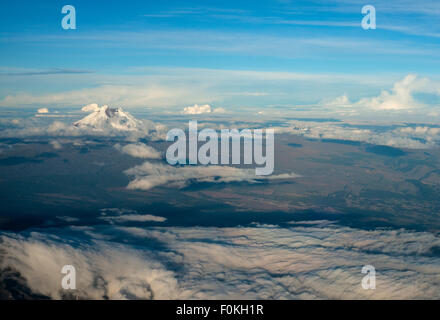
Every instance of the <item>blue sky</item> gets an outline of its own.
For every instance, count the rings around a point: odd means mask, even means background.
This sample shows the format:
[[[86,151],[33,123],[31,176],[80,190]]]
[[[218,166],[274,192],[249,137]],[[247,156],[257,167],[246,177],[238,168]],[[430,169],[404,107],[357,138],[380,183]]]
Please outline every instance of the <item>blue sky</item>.
[[[8,96],[29,95],[29,99],[5,100],[0,105],[31,104],[31,97],[35,96],[83,90],[105,86],[148,86],[173,91],[193,91],[193,99],[188,93],[181,103],[213,103],[231,105],[309,104],[347,94],[355,99],[379,94],[410,73],[435,80],[439,79],[440,61],[440,24],[432,22],[440,20],[440,5],[438,1],[328,1],[121,1],[77,1],[17,1],[0,3],[0,99]],[[69,3],[76,8],[77,30],[62,30],[61,25],[61,7]],[[377,13],[377,30],[363,30],[360,25],[362,18],[361,8],[367,4],[374,5]],[[80,104],[82,102],[54,99],[56,106]],[[171,96],[169,105],[178,104],[179,98]],[[162,93],[164,102],[151,105],[166,106],[166,94]],[[45,99],[35,105],[52,102]],[[217,76],[214,70],[223,70]]]

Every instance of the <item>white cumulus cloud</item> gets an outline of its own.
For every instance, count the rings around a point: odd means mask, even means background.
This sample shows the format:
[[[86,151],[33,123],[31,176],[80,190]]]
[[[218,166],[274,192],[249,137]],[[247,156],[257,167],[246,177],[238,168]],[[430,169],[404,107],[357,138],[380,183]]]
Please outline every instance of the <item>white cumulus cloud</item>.
[[[358,103],[358,105],[380,110],[399,110],[416,108],[420,106],[420,103],[415,100],[412,93],[419,92],[424,92],[428,91],[429,84],[429,80],[425,78],[418,78],[415,74],[410,74],[401,80],[395,83],[391,91],[383,90],[379,96],[371,98],[367,98],[361,99]]]
[[[202,105],[194,104],[196,105],[186,107],[183,109],[182,114],[192,115],[196,115],[201,114],[211,113],[211,106],[206,104],[207,105]]]
[[[361,98],[356,102],[351,102],[347,95],[345,94],[333,100],[321,103],[323,106],[332,108],[345,107],[350,107],[358,111],[366,111],[370,110],[375,111],[407,111],[425,107],[427,106],[415,98],[415,94],[420,93],[426,93],[440,96],[440,84],[434,82],[427,78],[422,78],[414,74],[408,74],[402,79],[394,83],[393,87],[389,90],[382,90],[378,96]]]
[[[89,104],[81,108],[83,109],[80,109],[84,112],[94,112],[99,110],[99,108],[98,104],[94,103],[90,104]]]
[[[47,108],[41,108],[37,110],[37,113],[40,114],[45,114],[49,113],[49,109]]]
[[[154,148],[143,143],[139,142],[137,143],[129,144],[122,146],[119,144],[115,144],[115,148],[121,152],[137,158],[152,159],[160,159],[161,157],[161,153]]]
[[[221,107],[220,107],[213,109],[213,113],[221,114],[223,113],[227,113],[227,110]]]

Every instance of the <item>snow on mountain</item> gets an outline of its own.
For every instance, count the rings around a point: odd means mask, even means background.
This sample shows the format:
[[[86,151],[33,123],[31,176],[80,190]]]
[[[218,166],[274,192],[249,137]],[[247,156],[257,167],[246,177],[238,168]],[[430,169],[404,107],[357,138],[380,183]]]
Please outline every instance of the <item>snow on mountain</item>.
[[[99,107],[95,102],[86,106],[81,109],[84,112],[89,112],[90,114],[75,123],[67,129],[65,135],[73,134],[74,135],[95,135],[126,136],[133,140],[134,140],[144,137],[154,140],[164,140],[168,130],[166,126],[151,121],[146,119],[138,120],[129,113],[122,110],[122,108],[111,108],[106,105]]]
[[[93,108],[85,108],[93,105],[91,105],[84,107],[82,111],[93,111],[88,116],[74,123],[74,126],[81,129],[106,132],[107,131],[129,132],[142,130],[144,127],[143,121],[138,120],[128,113],[123,111],[122,108],[111,108],[106,105],[99,107],[94,105]]]

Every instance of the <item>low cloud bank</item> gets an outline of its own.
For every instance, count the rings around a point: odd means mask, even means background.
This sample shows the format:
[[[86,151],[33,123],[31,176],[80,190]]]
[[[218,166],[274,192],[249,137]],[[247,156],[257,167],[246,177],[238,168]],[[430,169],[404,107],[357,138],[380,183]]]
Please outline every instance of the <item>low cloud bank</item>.
[[[0,233],[1,255],[0,266],[3,270],[9,267],[19,272],[33,292],[59,299],[66,296],[60,285],[62,277],[60,270],[66,264],[75,265],[77,272],[77,289],[75,293],[81,298],[104,299],[330,299],[440,299],[440,259],[437,253],[440,246],[440,239],[434,234],[401,230],[384,230],[366,231],[333,225],[320,228],[314,226],[285,228],[266,226],[226,228],[128,227],[114,226],[74,227],[66,229],[52,229],[47,232],[28,232],[20,234]],[[365,275],[361,273],[362,267],[367,264],[376,267],[376,290],[364,290],[360,284]]]
[[[398,126],[376,126],[348,125],[345,123],[319,122],[307,121],[289,121],[287,126],[281,127],[275,127],[275,133],[285,133],[297,135],[313,139],[331,139],[357,141],[377,145],[382,145],[399,148],[418,149],[425,149],[432,148],[440,144],[440,127],[423,125],[415,126],[408,126],[404,125]]]

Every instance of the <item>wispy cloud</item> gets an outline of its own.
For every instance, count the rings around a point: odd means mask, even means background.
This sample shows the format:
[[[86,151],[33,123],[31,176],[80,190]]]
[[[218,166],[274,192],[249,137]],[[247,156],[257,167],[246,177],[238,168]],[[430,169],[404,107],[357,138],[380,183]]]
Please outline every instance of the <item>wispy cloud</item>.
[[[100,219],[109,222],[113,224],[117,223],[134,222],[165,222],[167,219],[163,217],[149,214],[140,214],[134,210],[114,208],[107,208],[101,210],[101,215]]]
[[[96,71],[88,70],[77,69],[55,68],[50,69],[36,70],[35,69],[24,71],[26,70],[21,70],[21,71],[14,68],[0,68],[0,76],[34,76],[55,75],[59,75],[80,74],[84,74],[93,73]],[[11,70],[11,71],[7,71],[8,69]],[[16,71],[12,71],[13,70],[17,70]]]
[[[182,188],[193,183],[222,183],[239,182],[258,183],[263,181],[272,180],[292,179],[300,176],[294,173],[288,173],[266,176],[255,176],[255,169],[243,169],[234,167],[213,165],[207,166],[172,166],[159,163],[145,162],[144,164],[130,168],[124,172],[134,179],[128,184],[127,189],[148,190],[160,186],[165,186],[173,188]]]
[[[150,159],[160,159],[161,157],[161,153],[152,147],[147,145],[143,143],[137,142],[139,143],[134,143],[125,145],[123,146],[119,144],[116,144],[115,147],[117,150],[121,152],[137,158]]]

